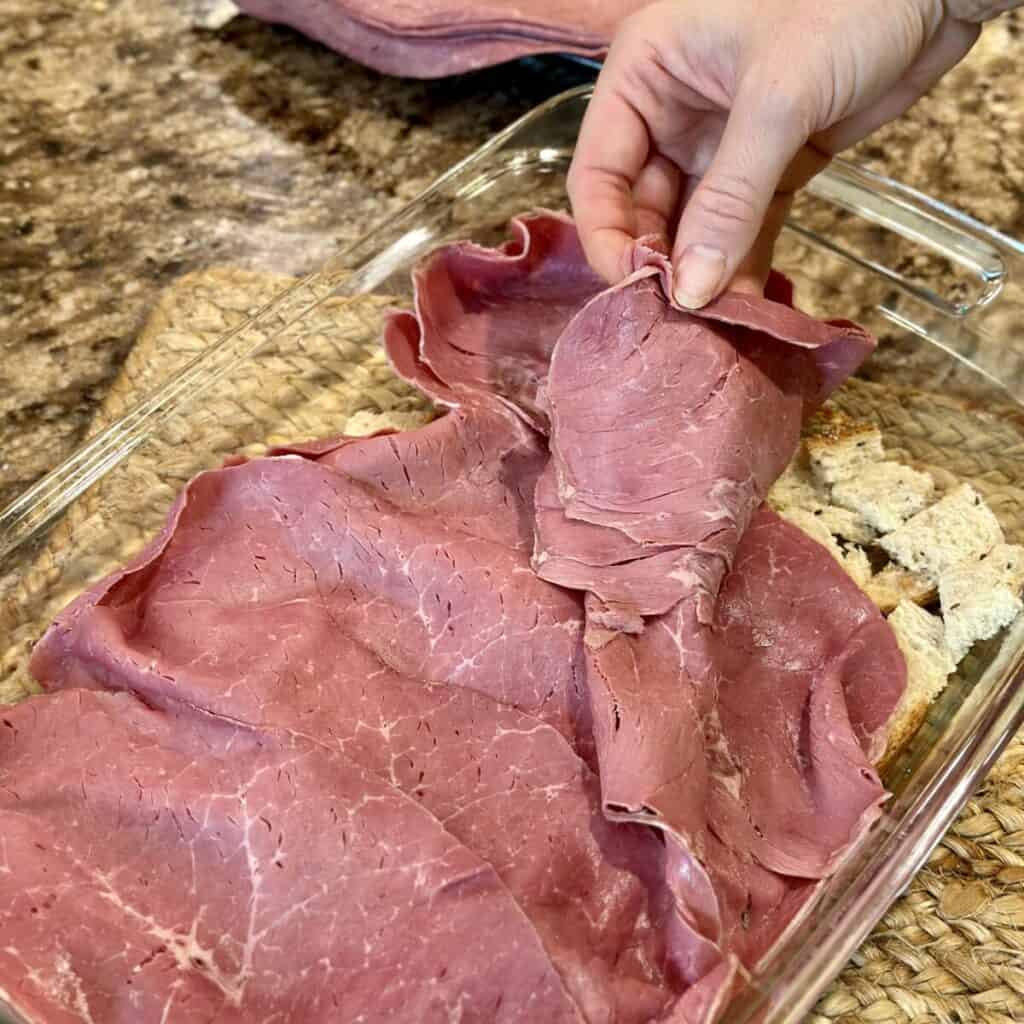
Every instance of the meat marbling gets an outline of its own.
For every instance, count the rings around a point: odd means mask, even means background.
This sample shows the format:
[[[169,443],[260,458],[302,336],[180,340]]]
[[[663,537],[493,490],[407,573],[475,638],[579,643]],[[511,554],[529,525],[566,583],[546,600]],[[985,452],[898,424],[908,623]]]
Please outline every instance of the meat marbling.
[[[69,690],[55,697],[32,699],[9,715],[0,746],[7,775],[2,787],[4,867],[19,880],[0,905],[4,944],[0,951],[0,977],[9,1000],[32,1022],[192,1020],[234,1022],[373,1020],[544,1020],[578,1022],[584,1019],[530,922],[491,864],[474,854],[413,798],[337,751],[286,733],[235,726],[214,717],[154,712],[128,696]],[[60,749],[59,760],[39,756],[44,749]]]
[[[158,1020],[169,1005],[175,1020],[436,1020],[713,1021],[746,968],[756,964],[876,815],[885,794],[871,764],[904,684],[904,666],[888,626],[826,551],[758,504],[793,452],[800,419],[871,346],[850,324],[821,325],[788,307],[784,282],[773,281],[774,301],[727,296],[697,318],[669,306],[664,257],[644,245],[630,280],[606,291],[587,269],[570,220],[543,213],[516,221],[504,248],[447,247],[417,272],[416,313],[394,315],[385,336],[394,366],[452,411],[416,432],[301,444],[196,477],[181,496],[163,532],[132,564],[80,597],[56,621],[35,651],[32,670],[50,691],[4,713],[0,739],[0,920],[11,947],[0,953],[0,987],[33,1020]]]

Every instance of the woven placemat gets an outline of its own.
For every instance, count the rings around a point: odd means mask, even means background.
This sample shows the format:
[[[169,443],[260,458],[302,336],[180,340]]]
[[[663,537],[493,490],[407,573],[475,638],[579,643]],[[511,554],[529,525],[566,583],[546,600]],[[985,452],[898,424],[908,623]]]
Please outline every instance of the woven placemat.
[[[385,426],[407,429],[427,421],[434,413],[426,402],[390,372],[376,338],[387,299],[329,300],[295,332],[256,359],[243,377],[215,385],[189,414],[176,419],[76,503],[32,561],[0,593],[0,630],[15,640],[0,662],[0,701],[13,701],[37,689],[24,670],[28,651],[52,617],[87,583],[117,568],[159,528],[176,493],[189,477],[235,453],[258,455],[270,444],[339,433],[365,434]],[[996,1024],[1024,1021],[1024,733],[1015,740],[920,873],[815,1008],[809,1020],[817,1024],[898,1024],[933,1021]],[[968,479],[986,495],[1012,541],[1024,541],[1024,426],[1010,410],[971,411],[936,396],[853,381],[836,398],[852,416],[876,418],[894,455],[943,475]],[[120,416],[139,393],[149,390],[290,283],[288,279],[227,268],[196,273],[180,280],[164,295],[97,415],[94,430]]]
[[[354,299],[329,298],[246,365],[245,372],[231,374],[207,388],[188,410],[167,420],[145,444],[73,504],[40,551],[0,582],[0,636],[12,638],[0,655],[0,703],[14,701],[39,689],[27,672],[28,653],[54,616],[87,585],[116,570],[158,532],[176,495],[191,477],[233,455],[259,456],[270,446],[341,433],[363,435],[386,427],[409,429],[428,421],[435,413],[424,397],[393,375],[378,341],[382,316],[390,301],[383,296]],[[93,434],[126,413],[139,397],[151,392],[229,330],[237,327],[293,281],[289,278],[231,268],[215,268],[183,277],[164,293],[91,424]]]
[[[902,1024],[931,1021],[1000,1024],[1024,1021],[1024,732],[1019,733],[906,892],[892,907],[809,1017],[812,1024]],[[971,482],[995,511],[1010,541],[1024,544],[1024,424],[1016,407],[971,409],[945,397],[916,391],[899,391],[854,379],[837,394],[836,403],[854,417],[875,419],[882,428],[888,451],[948,482],[951,475]]]

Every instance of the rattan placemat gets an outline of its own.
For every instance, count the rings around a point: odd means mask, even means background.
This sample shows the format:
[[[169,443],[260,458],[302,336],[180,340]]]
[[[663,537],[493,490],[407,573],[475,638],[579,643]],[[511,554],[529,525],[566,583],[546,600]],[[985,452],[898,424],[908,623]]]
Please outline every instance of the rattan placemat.
[[[391,373],[374,338],[386,299],[330,300],[294,332],[256,360],[244,377],[214,385],[188,415],[173,420],[125,465],[110,474],[73,507],[32,562],[0,594],[0,629],[15,639],[0,663],[0,701],[16,699],[35,689],[23,668],[29,649],[51,618],[85,583],[116,568],[160,527],[172,498],[190,476],[234,453],[258,454],[266,445],[342,432],[363,434],[387,425],[408,429],[431,418],[430,406]],[[890,1024],[932,1021],[995,1024],[1024,1021],[1024,733],[1009,748],[922,871],[822,999],[809,1019],[816,1024]],[[880,420],[889,449],[940,474],[952,472],[983,490],[1013,540],[1024,541],[1024,429],[1003,412],[967,410],[933,395],[893,392],[870,383],[852,382],[837,398],[850,413]],[[184,277],[165,293],[98,414],[96,428],[119,416],[140,392],[146,392],[278,292],[288,279],[233,269],[216,269]]]

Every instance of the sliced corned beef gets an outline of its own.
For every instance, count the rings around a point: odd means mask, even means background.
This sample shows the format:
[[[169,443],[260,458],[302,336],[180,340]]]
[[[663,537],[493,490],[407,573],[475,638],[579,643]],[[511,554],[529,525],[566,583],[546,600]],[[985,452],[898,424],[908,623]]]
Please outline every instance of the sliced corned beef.
[[[605,604],[600,613],[605,623],[637,630],[640,617],[663,613],[684,596],[699,595],[701,617],[707,622],[718,586],[753,512],[794,453],[803,415],[821,401],[871,350],[874,342],[859,328],[844,321],[818,322],[792,308],[789,285],[775,275],[768,299],[728,293],[697,313],[675,309],[664,297],[671,292],[671,267],[651,240],[638,245],[634,273],[619,286],[597,292],[569,220],[551,213],[513,220],[513,238],[499,250],[455,245],[430,258],[416,276],[416,321],[405,315],[393,322],[388,338],[394,364],[409,378],[449,403],[498,394],[526,412],[537,427],[550,433],[551,458],[537,496],[535,570],[548,581],[594,593]],[[552,283],[564,278],[573,301],[566,304]]]
[[[239,8],[265,20],[287,24],[352,58],[385,73],[433,79],[534,54],[570,52],[597,58],[605,51],[615,28],[627,15],[640,8],[646,0],[557,0],[553,3],[530,0],[512,6],[493,0],[409,0],[399,3],[377,0],[239,0]]]
[[[493,865],[475,854],[414,797],[339,751],[275,729],[252,731],[212,717],[150,711],[132,696],[73,691],[32,699],[4,713],[0,732],[0,836],[0,932],[0,990],[32,1024],[73,1022],[268,1021],[406,1020],[448,1022],[454,1014],[468,1020],[582,1022],[584,1017],[531,922]],[[650,997],[641,981],[631,1005]]]
[[[14,708],[0,762],[0,830],[21,866],[32,835],[44,835],[46,871],[78,885],[53,921],[107,921],[110,945],[90,950],[16,911],[9,921],[20,961],[0,957],[0,987],[58,1021],[84,999],[107,1020],[160,1020],[156,1007],[172,1005],[175,1019],[359,1019],[434,1020],[459,1009],[464,1020],[713,1021],[747,967],[758,962],[874,817],[884,793],[871,764],[904,684],[904,664],[887,625],[826,551],[758,504],[795,447],[800,419],[870,347],[869,338],[847,324],[820,325],[792,309],[779,279],[766,300],[727,295],[698,317],[673,309],[664,297],[669,269],[656,249],[638,249],[636,274],[620,287],[600,292],[566,218],[543,214],[518,220],[505,247],[449,246],[418,271],[416,313],[394,315],[385,336],[395,368],[452,410],[417,432],[302,444],[197,477],[181,496],[163,533],[128,567],[83,595],[60,616],[34,653],[33,670],[48,688],[67,691]],[[123,988],[128,965],[153,953],[156,937],[165,948],[142,966],[137,996]],[[0,876],[0,902],[24,888],[22,868]],[[121,824],[124,844],[101,850],[95,835]],[[306,852],[301,886],[277,884]],[[273,928],[244,925],[255,903]],[[44,756],[51,748],[75,749],[57,766]],[[83,690],[129,690],[116,698]]]

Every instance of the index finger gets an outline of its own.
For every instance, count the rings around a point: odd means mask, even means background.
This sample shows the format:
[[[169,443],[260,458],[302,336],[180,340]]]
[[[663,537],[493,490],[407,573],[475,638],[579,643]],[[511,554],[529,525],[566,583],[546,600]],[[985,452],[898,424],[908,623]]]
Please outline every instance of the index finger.
[[[602,71],[583,121],[569,174],[568,189],[573,212],[587,259],[598,273],[614,284],[627,273],[626,257],[636,237],[636,217],[633,198],[633,187],[648,158],[650,147],[648,131],[644,120],[618,87],[615,63],[608,63]]]

